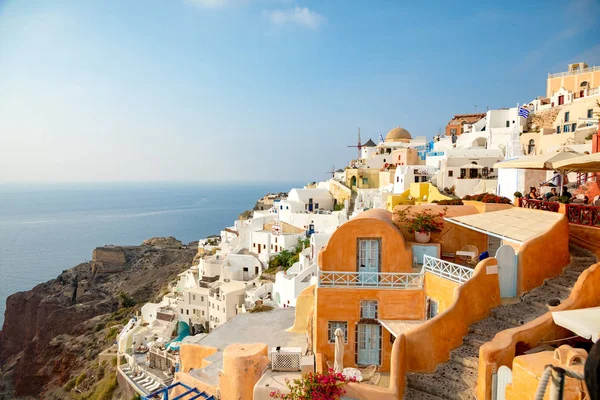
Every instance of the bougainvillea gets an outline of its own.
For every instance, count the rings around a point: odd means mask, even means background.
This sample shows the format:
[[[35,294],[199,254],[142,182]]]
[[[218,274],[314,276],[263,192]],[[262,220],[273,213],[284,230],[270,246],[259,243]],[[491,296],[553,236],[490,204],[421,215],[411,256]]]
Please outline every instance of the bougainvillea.
[[[398,218],[398,223],[412,233],[415,232],[425,233],[429,232],[433,233],[437,233],[441,232],[444,225],[442,218],[445,216],[446,208],[440,213],[434,212],[426,208],[421,211],[410,213],[411,207],[407,207],[407,208],[396,211]]]
[[[482,194],[470,195],[463,196],[463,200],[480,201],[484,203],[495,203],[508,204],[512,204],[511,200],[505,197],[499,196],[493,194],[487,193],[480,193]]]
[[[292,381],[285,379],[286,385],[290,392],[285,394],[278,390],[270,393],[270,397],[278,399],[291,400],[324,400],[337,399],[346,393],[344,385],[350,382],[356,382],[356,378],[352,377],[348,378],[341,373],[337,373],[330,369],[326,372],[322,373],[311,373],[304,375],[300,378]]]

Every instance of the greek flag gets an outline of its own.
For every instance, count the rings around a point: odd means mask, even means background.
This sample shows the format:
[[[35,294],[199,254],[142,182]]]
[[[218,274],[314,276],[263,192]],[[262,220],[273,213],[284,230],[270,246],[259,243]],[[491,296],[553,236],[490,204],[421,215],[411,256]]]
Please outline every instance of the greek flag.
[[[520,107],[518,113],[519,116],[526,118],[528,118],[530,113],[526,108]]]
[[[379,135],[378,139],[380,143],[384,142],[384,139],[381,133],[379,133]]]

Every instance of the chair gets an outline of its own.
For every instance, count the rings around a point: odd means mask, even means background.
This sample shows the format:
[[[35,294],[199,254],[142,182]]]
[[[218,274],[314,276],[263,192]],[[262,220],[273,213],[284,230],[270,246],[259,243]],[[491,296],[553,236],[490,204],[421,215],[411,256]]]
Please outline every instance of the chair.
[[[327,362],[326,360],[326,362],[328,369],[329,369],[333,370],[334,368],[334,363],[328,360]]]
[[[373,376],[377,369],[377,366],[375,365],[369,365],[363,369],[359,369],[361,373],[363,381],[367,381],[371,379],[372,375]]]
[[[461,255],[457,254],[457,258],[461,261],[467,266],[473,266],[473,267],[479,262],[478,257],[480,253],[477,247],[473,245],[466,245],[460,250],[461,254],[463,252],[469,252],[474,254],[473,256],[463,255]]]
[[[380,373],[374,373],[367,383],[368,384],[377,386],[379,383],[381,379],[381,377]]]

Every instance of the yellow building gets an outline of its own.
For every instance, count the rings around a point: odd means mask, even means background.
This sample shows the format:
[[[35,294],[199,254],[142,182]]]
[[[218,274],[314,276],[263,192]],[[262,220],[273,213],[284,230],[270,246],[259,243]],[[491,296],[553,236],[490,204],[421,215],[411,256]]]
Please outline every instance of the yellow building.
[[[410,189],[400,194],[392,194],[387,197],[386,208],[389,211],[393,211],[396,206],[401,205],[410,205],[431,203],[435,201],[448,200],[453,199],[440,193],[436,187],[430,183],[410,183]]]
[[[547,83],[547,90],[546,97],[550,98],[555,93],[559,91],[561,87],[574,93],[581,93],[587,89],[594,88],[600,86],[600,66],[594,66],[590,67],[584,62],[569,64],[568,71],[548,74]]]
[[[352,189],[374,189],[379,187],[380,170],[373,168],[348,168],[345,173],[346,177],[346,185]]]

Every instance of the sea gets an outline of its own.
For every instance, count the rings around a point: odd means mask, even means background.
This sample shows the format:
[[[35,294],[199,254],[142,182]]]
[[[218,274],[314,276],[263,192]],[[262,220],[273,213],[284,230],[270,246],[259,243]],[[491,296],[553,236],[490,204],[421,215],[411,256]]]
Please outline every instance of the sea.
[[[12,293],[29,290],[38,284],[56,277],[64,270],[91,259],[93,248],[105,245],[139,245],[147,238],[163,236],[173,236],[186,243],[219,233],[225,226],[231,226],[240,213],[253,207],[256,201],[267,193],[286,192],[295,187],[303,187],[299,182],[263,182],[259,183],[129,183],[43,184],[34,185],[18,184],[0,184],[0,328],[3,323],[7,297]]]

